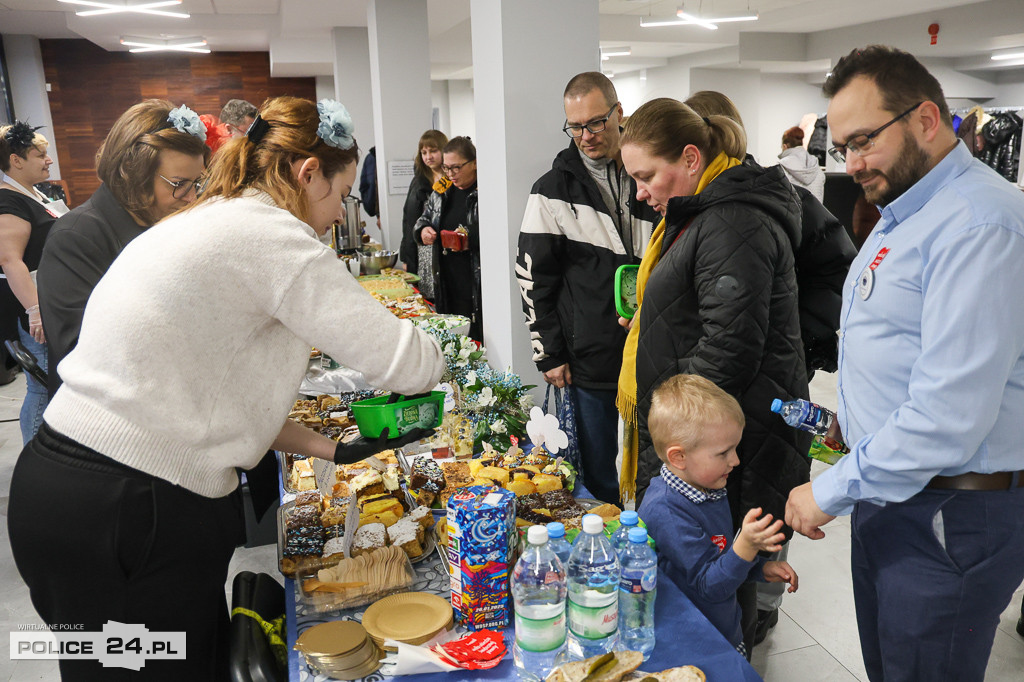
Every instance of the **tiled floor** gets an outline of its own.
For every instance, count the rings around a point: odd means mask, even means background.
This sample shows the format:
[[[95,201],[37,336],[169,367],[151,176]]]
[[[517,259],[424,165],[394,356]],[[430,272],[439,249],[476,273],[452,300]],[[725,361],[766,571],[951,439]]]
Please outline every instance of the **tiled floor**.
[[[788,558],[800,576],[800,591],[785,597],[778,625],[754,652],[753,665],[769,682],[852,682],[866,679],[860,656],[854,613],[849,563],[850,526],[847,518],[840,518],[825,527],[826,539],[814,542],[798,536]],[[6,516],[9,485],[14,462],[21,448],[20,434],[17,422],[0,423],[0,512],[4,517],[0,526],[0,591],[3,609],[0,613],[0,632],[9,632],[20,624],[41,623],[29,601],[27,591],[14,566],[7,539]],[[985,682],[1018,682],[1024,668],[1024,641],[1014,630],[1024,592],[1024,588],[1018,590],[1002,617]],[[5,655],[0,655],[0,682],[40,680],[49,682],[59,680],[55,661],[13,662]],[[278,575],[275,566],[275,546],[236,551],[229,576],[243,569]],[[20,377],[16,382],[0,388],[0,420],[16,418],[24,392],[24,380]],[[812,385],[812,399],[829,407],[835,407],[835,381],[833,376],[819,373]],[[825,469],[824,465],[816,463],[811,476]]]

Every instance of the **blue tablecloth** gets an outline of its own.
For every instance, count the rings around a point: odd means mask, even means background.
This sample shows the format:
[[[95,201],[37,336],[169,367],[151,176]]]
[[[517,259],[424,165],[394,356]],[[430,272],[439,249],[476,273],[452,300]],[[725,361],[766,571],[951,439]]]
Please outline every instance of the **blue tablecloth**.
[[[642,671],[657,671],[687,664],[697,666],[713,681],[759,681],[760,677],[749,664],[725,639],[681,591],[667,578],[659,576],[658,591],[655,608],[656,645],[650,659],[642,665]],[[287,632],[289,646],[295,643],[298,633],[318,623],[339,619],[360,620],[364,609],[360,609],[324,615],[306,613],[304,605],[296,601],[294,582],[289,580],[286,584],[288,603],[293,606],[287,610]],[[516,678],[511,653],[512,627],[505,629],[506,643],[510,651],[499,666],[491,670],[409,676],[410,680],[457,682],[481,680],[506,680]],[[417,580],[412,589],[447,594],[448,579],[440,560],[435,556],[416,565]],[[332,678],[312,674],[296,651],[290,650],[289,655],[289,678],[291,682],[324,681]],[[379,671],[364,680],[381,680],[385,677]]]

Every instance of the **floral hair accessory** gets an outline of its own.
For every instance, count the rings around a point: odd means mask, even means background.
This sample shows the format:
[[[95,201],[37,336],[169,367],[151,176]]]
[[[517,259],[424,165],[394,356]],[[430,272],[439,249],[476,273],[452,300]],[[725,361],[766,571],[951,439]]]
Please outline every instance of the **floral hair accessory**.
[[[317,108],[320,118],[320,123],[317,130],[318,136],[328,145],[340,149],[346,150],[352,148],[355,142],[352,135],[354,128],[350,114],[342,104],[334,100],[328,99],[322,99],[317,103]]]
[[[190,134],[205,142],[207,135],[206,128],[196,113],[184,104],[171,110],[168,117],[168,121],[172,124],[175,129],[180,132]]]
[[[4,132],[4,138],[12,151],[20,155],[27,150],[34,146],[35,132],[44,126],[31,126],[24,122],[16,121]]]

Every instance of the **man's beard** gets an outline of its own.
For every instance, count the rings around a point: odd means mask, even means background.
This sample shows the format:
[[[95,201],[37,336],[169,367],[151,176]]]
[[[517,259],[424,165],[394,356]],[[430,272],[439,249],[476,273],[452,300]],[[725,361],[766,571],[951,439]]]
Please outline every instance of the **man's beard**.
[[[864,190],[867,201],[878,206],[883,207],[893,202],[921,179],[931,168],[931,161],[927,154],[919,145],[910,131],[905,132],[893,166],[886,172],[879,170],[862,171],[854,174],[853,180],[858,183],[876,177],[881,177],[884,181]]]

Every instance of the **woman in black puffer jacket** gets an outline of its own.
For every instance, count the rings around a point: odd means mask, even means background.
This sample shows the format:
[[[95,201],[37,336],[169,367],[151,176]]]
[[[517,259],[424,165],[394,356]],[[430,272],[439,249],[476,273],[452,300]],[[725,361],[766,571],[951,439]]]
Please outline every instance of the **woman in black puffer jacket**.
[[[661,466],[645,427],[651,394],[661,382],[676,374],[687,373],[705,376],[738,399],[747,421],[738,450],[740,464],[729,476],[727,490],[736,528],[740,526],[744,513],[755,506],[782,519],[789,490],[809,480],[809,435],[791,428],[769,410],[773,399],[808,398],[793,255],[801,239],[801,203],[781,169],[741,165],[746,146],[745,133],[735,122],[724,116],[700,117],[686,105],[671,99],[658,99],[641,106],[626,124],[622,144],[624,165],[638,183],[638,196],[667,216],[659,244],[657,230],[647,251],[657,259],[645,283],[637,330],[635,372],[639,444],[637,486],[638,497]]]

